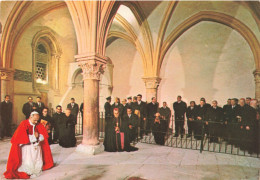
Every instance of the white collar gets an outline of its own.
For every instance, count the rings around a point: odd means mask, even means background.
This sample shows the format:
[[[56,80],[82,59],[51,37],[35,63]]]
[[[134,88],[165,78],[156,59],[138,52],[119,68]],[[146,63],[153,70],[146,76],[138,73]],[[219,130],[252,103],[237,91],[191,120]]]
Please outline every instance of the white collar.
[[[34,126],[33,127],[33,136],[35,132],[35,125],[29,120],[30,125]]]
[[[30,125],[35,126],[29,119],[28,120],[30,124]]]

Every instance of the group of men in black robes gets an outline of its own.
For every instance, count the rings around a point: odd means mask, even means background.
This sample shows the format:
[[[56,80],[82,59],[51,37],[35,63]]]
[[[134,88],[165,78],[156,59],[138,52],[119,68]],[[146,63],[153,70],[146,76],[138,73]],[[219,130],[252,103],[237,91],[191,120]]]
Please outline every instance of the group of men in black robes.
[[[198,140],[200,140],[206,136],[210,142],[216,142],[223,141],[241,148],[243,150],[247,150],[251,153],[254,152],[258,152],[258,139],[259,111],[260,113],[257,100],[251,100],[251,98],[231,99],[228,100],[227,104],[222,107],[218,106],[218,102],[214,99],[211,105],[206,102],[205,98],[200,98],[200,103],[196,105],[195,101],[191,101],[189,106],[183,101],[181,96],[177,96],[177,101],[173,103],[174,118],[175,130],[174,137],[179,137],[183,138],[185,134],[184,125],[187,118],[188,133],[186,136],[187,138],[192,137]],[[152,98],[150,103],[142,102],[142,95],[139,94],[133,98],[128,96],[127,101],[123,99],[121,104],[119,98],[115,98],[115,103],[111,105],[111,97],[107,98],[107,102],[105,104],[105,118],[107,123],[111,117],[113,118],[113,113],[116,108],[119,113],[119,117],[125,122],[130,121],[126,117],[128,109],[131,109],[131,113],[136,116],[136,125],[130,132],[132,139],[136,139],[139,133],[140,140],[141,139],[152,132],[157,144],[164,144],[165,140],[165,136],[169,128],[170,119],[171,115],[171,111],[166,102],[163,102],[163,106],[160,108],[155,97]],[[255,106],[251,104],[255,101]]]
[[[110,105],[111,101],[111,97],[108,97],[106,102],[104,106],[105,110],[105,136],[104,143],[105,151],[111,152],[122,151],[133,151],[137,150],[137,148],[131,145],[135,140],[137,136],[138,118],[138,116],[133,113],[132,112],[132,108],[128,106],[126,106],[126,103],[122,104],[120,102],[119,98],[115,98],[115,102],[112,106]]]
[[[213,100],[211,105],[206,102],[205,98],[200,98],[200,104],[196,105],[195,101],[191,101],[189,107],[186,106],[186,103],[181,100],[181,96],[177,96],[177,101],[173,105],[174,112],[175,116],[175,137],[178,137],[180,132],[182,138],[184,134],[184,116],[186,112],[188,131],[187,138],[193,135],[195,139],[200,140],[206,135],[209,139],[210,142],[214,142],[225,141],[230,144],[234,145],[241,148],[243,150],[248,150],[249,153],[258,152],[258,132],[259,116],[256,114],[259,114],[259,109],[256,102],[254,106],[252,104],[250,107],[250,102],[256,101],[249,98],[246,99],[242,98],[239,100],[235,98],[233,99],[228,99],[228,103],[222,107],[224,108],[219,107],[217,101]]]
[[[51,117],[48,113],[48,109],[41,100],[41,97],[37,97],[37,98],[36,102],[33,102],[33,99],[30,95],[28,98],[28,102],[23,105],[23,109],[22,110],[25,116],[25,119],[29,117],[31,112],[33,111],[37,111],[40,115],[39,123],[42,123],[46,128],[48,132],[49,138],[48,140],[49,144],[55,143],[59,143],[60,146],[65,147],[73,147],[76,145],[75,130],[75,126],[77,123],[77,118],[79,111],[79,107],[74,98],[71,98],[71,102],[67,105],[67,107],[64,114],[62,111],[62,107],[60,105],[56,106],[56,111]]]
[[[105,110],[105,120],[107,125],[109,120],[114,117],[113,113],[116,108],[119,112],[119,116],[125,124],[125,129],[129,135],[130,142],[134,142],[137,138],[139,133],[140,140],[145,135],[147,135],[152,132],[156,136],[163,136],[163,138],[156,138],[156,143],[160,144],[164,144],[164,139],[165,133],[168,129],[170,120],[171,112],[167,105],[165,101],[162,106],[159,110],[159,105],[155,97],[153,97],[151,102],[147,104],[146,102],[142,101],[142,94],[137,94],[139,95],[133,97],[128,97],[127,100],[123,99],[121,104],[119,98],[115,98],[115,103],[111,105],[111,97],[108,97],[106,102],[104,106]],[[158,111],[161,114],[156,117],[156,113],[158,115]],[[106,125],[106,135],[108,130]],[[160,123],[158,120],[159,117]]]
[[[77,123],[77,116],[78,112],[75,116],[75,109],[73,113],[73,108],[74,106],[78,107],[73,98],[71,101],[75,104],[70,105],[72,104],[71,103],[67,105],[65,112],[66,113],[62,112],[62,108],[60,105],[56,106],[56,112],[53,114],[52,119],[54,129],[53,138],[53,142],[55,143],[59,143],[59,145],[66,148],[70,147],[74,147],[76,145],[75,130],[75,126]]]

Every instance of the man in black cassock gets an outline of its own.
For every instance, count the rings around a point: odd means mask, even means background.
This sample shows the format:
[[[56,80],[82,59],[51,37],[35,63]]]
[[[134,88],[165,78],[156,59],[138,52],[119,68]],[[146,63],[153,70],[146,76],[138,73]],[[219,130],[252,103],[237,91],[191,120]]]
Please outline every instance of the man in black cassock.
[[[145,125],[147,118],[147,109],[146,105],[147,106],[145,102],[143,101],[142,100],[142,96],[143,95],[139,94],[137,96],[137,101],[133,103],[134,112],[139,118],[140,135],[141,140],[143,137],[143,135],[145,131]]]
[[[37,111],[37,106],[33,101],[33,99],[30,95],[28,98],[28,102],[23,105],[22,111],[23,113],[26,117],[26,119],[28,119],[32,111]]]
[[[195,139],[201,140],[205,133],[202,134],[202,132],[204,124],[206,114],[209,107],[206,103],[204,98],[202,98],[200,99],[200,103],[197,107],[198,112],[197,115],[197,120],[195,121],[196,125],[194,126],[196,126],[195,133]],[[207,126],[206,124],[205,131]]]
[[[127,128],[126,128],[128,132],[129,140],[131,142],[135,141],[137,137],[138,133],[138,128],[137,130],[138,124],[138,116],[132,113],[132,110],[129,106],[127,109],[127,114],[125,115],[124,116],[123,120],[126,124],[127,122]]]
[[[75,147],[76,143],[75,132],[75,126],[76,124],[74,116],[71,113],[71,109],[69,108],[67,108],[65,112],[65,113],[62,114],[62,118],[59,124],[59,145],[66,148],[73,147]]]
[[[7,95],[6,94],[5,99],[2,103],[1,101],[1,125],[0,134],[2,139],[4,136],[11,137],[12,135],[11,129],[12,119],[12,111],[13,105],[11,101],[10,103],[10,97],[11,96]]]
[[[227,105],[226,103],[223,107],[223,118],[222,131],[222,135],[221,137],[225,140],[227,140],[229,132],[228,131],[227,120],[228,122],[228,117],[227,115],[229,107],[230,109],[231,104],[231,100],[230,97],[227,101]]]
[[[250,103],[250,105],[256,113],[256,118],[254,118],[253,126],[251,127],[253,127],[252,132],[253,130],[253,139],[252,137],[253,145],[253,150],[255,154],[259,153],[260,144],[259,140],[260,142],[259,134],[260,136],[259,127],[260,127],[259,124],[260,114],[259,116],[260,112],[260,108],[258,106],[258,100],[256,99],[252,99]],[[253,119],[253,114],[252,117]]]
[[[104,105],[105,115],[105,119],[110,118],[112,116],[111,113],[112,112],[111,109],[111,103],[110,105],[111,101],[111,96],[110,96],[106,98],[107,101]]]
[[[168,107],[166,102],[163,102],[163,106],[159,109],[159,113],[160,113],[162,119],[165,120],[166,120],[167,127],[166,128],[166,132],[168,131],[170,122],[171,112],[170,108]]]
[[[218,137],[220,137],[221,130],[223,119],[223,109],[221,107],[217,106],[217,101],[215,100],[213,101],[212,102],[212,106],[207,110],[205,120],[206,125],[208,125],[209,129],[209,141],[212,142],[218,142]]]
[[[74,116],[74,120],[76,123],[77,125],[77,118],[79,110],[79,107],[77,103],[75,103],[75,99],[73,98],[71,98],[71,104],[70,102],[67,106],[67,108],[71,109],[71,115]]]
[[[187,139],[188,138],[192,136],[192,132],[195,136],[196,124],[195,120],[196,121],[197,120],[198,112],[197,107],[195,101],[191,101],[190,104],[190,105],[187,109],[186,115],[187,119],[188,131]]]
[[[152,97],[152,102],[148,103],[147,106],[147,118],[146,131],[145,133],[146,135],[151,132],[151,127],[152,127],[155,116],[155,115],[158,111],[159,106],[157,102],[156,97]]]
[[[237,134],[236,141],[242,150],[246,150],[251,154],[252,154],[255,141],[254,143],[254,139],[255,140],[253,136],[254,134],[254,128],[255,128],[254,124],[256,117],[256,110],[247,104],[244,98],[241,98],[239,101],[239,107],[240,105],[239,114],[239,126],[240,124],[239,130]]]
[[[57,141],[59,138],[59,132],[60,126],[62,122],[64,114],[62,111],[62,107],[59,105],[57,106],[56,107],[56,113],[54,113],[52,119],[53,119],[54,131],[53,143],[57,143]]]
[[[52,133],[53,123],[54,125],[52,118],[48,113],[48,108],[46,107],[44,107],[41,114],[43,114],[40,117],[39,121],[44,125],[48,133],[48,137],[49,135],[48,140],[49,144],[52,144],[53,143],[52,138]]]
[[[239,119],[238,121],[240,111],[240,107],[241,106],[237,105],[237,100],[238,99],[235,98],[231,99],[231,106],[228,107],[226,113],[225,118],[225,122],[223,123],[227,125],[227,129],[228,135],[227,133],[228,138],[228,142],[231,144],[235,144],[236,141],[235,140],[237,137],[239,133],[240,129],[239,124]]]
[[[164,145],[165,141],[166,130],[167,128],[167,124],[166,120],[164,120],[160,117],[160,113],[156,113],[155,118],[153,122],[152,133],[153,133],[156,144],[163,145]]]
[[[182,101],[182,97],[178,95],[177,100],[173,105],[173,107],[175,115],[175,136],[173,137],[178,137],[180,132],[181,136],[182,138],[185,132],[184,129],[184,122],[185,114],[187,109],[187,105],[186,103]]]

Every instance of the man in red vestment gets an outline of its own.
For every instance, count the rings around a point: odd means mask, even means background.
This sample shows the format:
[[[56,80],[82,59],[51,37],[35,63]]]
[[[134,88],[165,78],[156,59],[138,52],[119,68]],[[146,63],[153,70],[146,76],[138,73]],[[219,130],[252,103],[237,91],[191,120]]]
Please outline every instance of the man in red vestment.
[[[49,144],[48,143],[48,134],[45,128],[42,124],[38,123],[39,117],[39,113],[35,111],[30,114],[29,119],[22,121],[15,132],[11,140],[12,145],[11,147],[7,164],[7,170],[4,174],[5,178],[10,179],[27,179],[31,177],[35,177],[39,175],[42,170],[50,169],[53,165],[53,160]]]

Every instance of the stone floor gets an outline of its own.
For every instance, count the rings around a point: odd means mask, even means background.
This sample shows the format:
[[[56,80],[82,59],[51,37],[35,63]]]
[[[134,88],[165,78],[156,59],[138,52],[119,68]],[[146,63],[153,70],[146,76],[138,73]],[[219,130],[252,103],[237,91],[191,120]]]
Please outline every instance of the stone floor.
[[[189,179],[193,180],[198,179],[213,180],[217,179],[221,180],[226,179],[236,180],[241,179],[249,179],[256,180],[260,179],[260,159],[251,157],[246,157],[219,153],[207,152],[206,151],[201,153],[197,150],[191,150],[162,146],[141,143],[136,144],[140,151],[127,153],[127,152],[110,153],[106,152],[93,156],[86,155],[76,152],[75,153],[75,148],[61,148],[58,144],[51,145],[55,166],[51,169],[43,172],[41,176],[34,179],[45,180],[83,180],[88,179],[93,180],[102,179],[106,180],[123,179],[137,180],[144,179],[154,180]],[[0,173],[3,174],[5,169],[10,147],[10,140],[6,139],[0,142]],[[4,179],[2,175],[1,174],[1,179]]]

